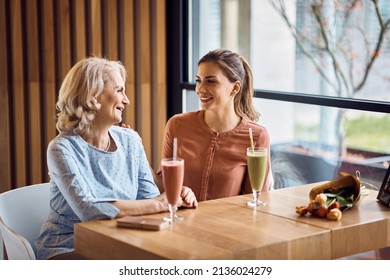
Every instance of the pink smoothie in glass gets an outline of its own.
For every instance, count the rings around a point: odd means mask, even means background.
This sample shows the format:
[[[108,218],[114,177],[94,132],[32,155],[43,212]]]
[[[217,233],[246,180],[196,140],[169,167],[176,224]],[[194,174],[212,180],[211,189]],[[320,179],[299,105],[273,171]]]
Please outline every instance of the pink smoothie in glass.
[[[179,200],[183,182],[184,172],[184,160],[180,159],[173,160],[168,158],[168,160],[164,159],[162,162],[162,169],[163,183],[166,194],[169,204],[173,205],[177,204]]]

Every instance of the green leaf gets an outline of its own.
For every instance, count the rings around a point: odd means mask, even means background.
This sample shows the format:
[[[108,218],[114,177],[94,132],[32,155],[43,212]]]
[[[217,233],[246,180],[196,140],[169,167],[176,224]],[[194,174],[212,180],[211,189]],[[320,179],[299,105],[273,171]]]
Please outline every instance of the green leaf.
[[[337,194],[331,193],[324,193],[328,198],[332,198],[333,196],[333,198],[337,196]]]
[[[328,198],[326,202],[326,204],[328,207],[337,200],[335,199],[337,198],[329,198],[331,199]]]
[[[348,200],[353,199],[354,194],[354,190],[353,187],[347,187],[342,189],[337,193],[336,194],[337,196],[341,196]]]
[[[350,201],[341,196],[337,196],[337,200],[340,204],[340,208],[344,210],[351,208],[353,205],[354,204]]]
[[[324,192],[324,193],[327,197],[327,201],[326,203],[328,207],[335,201],[338,201],[340,204],[340,208],[343,212],[344,211],[352,207],[353,206],[354,196],[354,189],[351,185],[351,187],[345,187],[341,189],[337,192],[333,193],[328,192]]]

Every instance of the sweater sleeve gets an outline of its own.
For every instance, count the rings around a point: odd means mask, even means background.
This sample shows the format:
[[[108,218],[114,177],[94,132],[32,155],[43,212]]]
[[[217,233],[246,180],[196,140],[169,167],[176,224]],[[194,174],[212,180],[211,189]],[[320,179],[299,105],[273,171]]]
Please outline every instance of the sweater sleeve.
[[[116,216],[119,212],[117,208],[107,201],[96,200],[90,191],[91,188],[85,179],[81,171],[82,169],[78,163],[75,156],[72,156],[73,152],[67,149],[66,145],[58,144],[50,144],[47,153],[49,174],[51,178],[55,183],[72,209],[81,221],[112,218]]]

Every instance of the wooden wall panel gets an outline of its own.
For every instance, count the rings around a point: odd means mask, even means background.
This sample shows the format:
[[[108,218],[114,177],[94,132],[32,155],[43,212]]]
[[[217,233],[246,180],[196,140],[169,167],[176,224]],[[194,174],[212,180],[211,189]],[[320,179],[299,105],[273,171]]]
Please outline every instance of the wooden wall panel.
[[[128,125],[134,128],[136,127],[135,92],[135,55],[134,44],[135,40],[134,27],[134,0],[123,0],[123,16],[122,14],[123,21],[123,56],[122,60],[127,72],[126,89],[126,93],[130,101],[130,105],[126,109],[124,113],[124,117],[123,121]]]
[[[55,28],[54,24],[53,1],[51,0],[43,0],[42,4],[39,8],[40,12],[40,29],[39,31],[42,39],[40,43],[41,76],[41,83],[42,111],[42,116],[43,120],[42,125],[43,149],[44,152],[50,141],[52,139],[56,136],[57,132],[55,127],[56,119],[56,112],[55,108],[56,98],[56,83],[59,84],[56,80],[55,51]],[[43,168],[42,181],[45,182],[49,180],[49,177],[47,173],[46,162],[46,153],[43,153],[42,158]]]
[[[119,59],[118,50],[118,42],[119,44],[118,37],[118,3],[112,3],[117,1],[110,1],[107,6],[105,18],[107,19],[105,21],[107,26],[105,26],[105,33],[104,31],[105,37],[104,41],[106,44],[106,48],[104,52],[105,52],[107,58],[114,60],[118,60]]]
[[[59,89],[63,79],[74,63],[87,56],[95,55],[122,61],[128,72],[125,90],[131,102],[124,114],[124,122],[130,125],[141,135],[146,152],[152,166],[157,169],[160,160],[162,137],[166,120],[166,77],[165,0],[0,0],[0,60],[4,66],[0,68],[0,104],[2,111],[0,122],[0,183],[0,192],[30,184],[48,181],[46,158],[46,149],[48,144],[56,135],[56,103]]]
[[[9,93],[8,89],[9,85],[8,81],[9,77],[8,71],[8,60],[7,35],[6,12],[6,0],[0,0],[0,62],[2,65],[0,68],[0,109],[1,107],[0,119],[0,180],[3,184],[0,184],[0,193],[7,190],[7,186],[11,186],[11,158],[10,149],[11,145],[10,134],[10,112],[9,108],[10,104]]]
[[[151,29],[155,32],[152,37],[152,64],[153,62],[152,68],[154,72],[153,88],[152,92],[153,108],[153,122],[152,120],[153,128],[152,127],[154,143],[153,141],[153,165],[156,169],[158,167],[162,151],[162,144],[167,114],[166,108],[167,100],[167,93],[166,82],[167,78],[166,73],[166,26],[165,22],[166,18],[165,9],[165,0],[154,0],[154,8],[150,9],[153,11],[152,22],[153,25]]]
[[[25,78],[24,66],[23,47],[22,9],[20,0],[13,1],[10,1],[11,24],[10,28],[11,32],[11,48],[10,52],[11,56],[11,66],[12,70],[11,77],[11,82],[12,92],[9,93],[9,97],[12,98],[11,113],[11,128],[13,132],[11,139],[11,147],[10,147],[13,158],[13,162],[12,166],[15,184],[19,186],[23,185],[27,180],[26,167],[27,158],[26,143],[26,110],[28,104],[25,104],[26,99],[24,98],[25,86],[24,82]]]
[[[27,74],[26,72],[26,98],[27,106],[26,111],[27,119],[26,123],[27,125],[26,138],[28,162],[35,163],[27,165],[27,180],[34,184],[41,182],[42,170],[42,160],[44,152],[41,143],[42,134],[36,132],[41,130],[41,124],[40,120],[41,116],[41,105],[39,68],[39,54],[38,29],[37,0],[31,0],[29,1],[25,1],[25,7],[28,12],[25,17],[26,23],[26,43],[28,47],[23,51],[26,53],[25,57]]]
[[[73,7],[74,5],[74,18],[72,19],[73,23],[73,31],[75,40],[74,47],[74,57],[76,62],[82,59],[87,56],[87,51],[86,42],[87,36],[86,29],[85,4],[85,0],[73,0],[74,2]]]
[[[102,48],[103,43],[102,42],[102,32],[101,1],[99,0],[89,0],[90,11],[89,12],[90,16],[90,20],[89,24],[90,28],[89,32],[90,32],[91,41],[90,46],[91,44],[90,54],[96,56],[101,56],[103,55]]]
[[[150,147],[152,142],[151,127],[151,118],[152,114],[151,99],[151,57],[150,26],[150,15],[149,11],[150,5],[149,1],[135,0],[137,1],[138,15],[139,20],[135,26],[137,34],[136,39],[136,67],[137,65],[136,74],[138,87],[136,87],[137,105],[137,129],[140,133],[145,146]],[[152,159],[151,149],[147,149],[146,152],[150,162]]]
[[[71,56],[72,46],[71,42],[70,25],[71,27],[70,18],[70,5],[69,0],[57,0],[57,7],[56,14],[57,12],[56,22],[58,34],[57,40],[57,53],[58,65],[59,81],[62,81],[67,73],[71,67],[72,61]]]

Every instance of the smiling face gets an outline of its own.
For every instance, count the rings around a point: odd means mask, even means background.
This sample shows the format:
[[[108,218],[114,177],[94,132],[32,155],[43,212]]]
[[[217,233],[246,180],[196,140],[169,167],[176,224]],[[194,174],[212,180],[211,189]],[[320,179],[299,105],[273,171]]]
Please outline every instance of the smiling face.
[[[235,107],[233,105],[234,94],[233,94],[239,84],[236,82],[230,82],[226,76],[223,73],[216,63],[210,62],[203,62],[198,65],[198,69],[196,77],[196,91],[200,99],[202,109],[209,110],[229,110]]]
[[[101,105],[101,109],[97,111],[95,118],[95,124],[103,124],[112,125],[120,123],[122,120],[122,113],[125,107],[129,104],[129,100],[125,93],[125,85],[123,79],[118,71],[112,71],[110,75],[110,80],[106,83],[103,92],[96,98]]]

